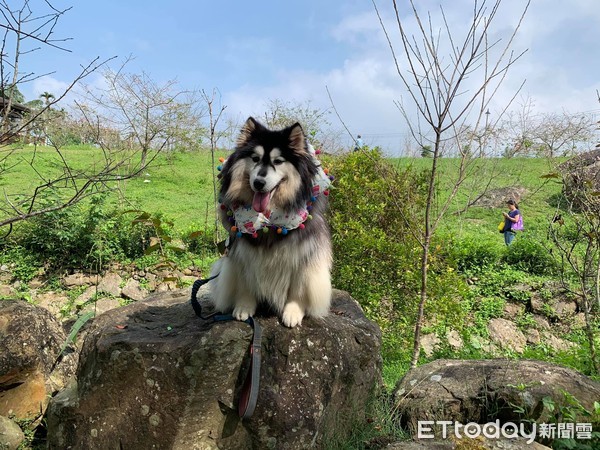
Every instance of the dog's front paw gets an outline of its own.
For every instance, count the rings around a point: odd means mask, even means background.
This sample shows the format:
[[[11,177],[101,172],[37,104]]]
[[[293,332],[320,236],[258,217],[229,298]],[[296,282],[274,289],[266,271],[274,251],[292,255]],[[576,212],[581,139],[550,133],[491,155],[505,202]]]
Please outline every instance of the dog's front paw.
[[[290,302],[285,305],[282,316],[282,321],[285,326],[292,328],[300,325],[305,314],[303,309],[295,302]]]
[[[248,319],[250,317],[254,315],[255,311],[255,307],[253,307],[249,305],[239,305],[234,308],[234,309],[232,314],[235,319],[240,321],[244,321]]]

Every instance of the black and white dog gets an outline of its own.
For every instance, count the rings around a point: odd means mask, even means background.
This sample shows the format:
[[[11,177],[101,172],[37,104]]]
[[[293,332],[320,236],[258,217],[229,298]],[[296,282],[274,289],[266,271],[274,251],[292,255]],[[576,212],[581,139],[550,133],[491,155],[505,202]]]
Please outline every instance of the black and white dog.
[[[213,267],[212,275],[220,274],[210,283],[215,309],[224,312],[230,311],[237,320],[245,320],[254,314],[259,303],[266,302],[279,316],[285,326],[292,327],[300,325],[304,316],[323,317],[328,313],[331,299],[331,269],[332,259],[329,229],[324,214],[327,208],[328,189],[331,181],[315,156],[315,151],[307,141],[301,125],[297,123],[285,129],[274,131],[268,129],[251,117],[243,126],[234,152],[221,166],[220,211],[221,221],[230,233],[228,251]]]

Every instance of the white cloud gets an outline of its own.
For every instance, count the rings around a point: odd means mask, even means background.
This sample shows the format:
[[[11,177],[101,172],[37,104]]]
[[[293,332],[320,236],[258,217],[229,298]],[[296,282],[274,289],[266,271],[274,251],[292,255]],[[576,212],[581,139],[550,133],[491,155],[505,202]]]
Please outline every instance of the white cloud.
[[[39,96],[45,92],[48,92],[52,94],[57,98],[65,92],[69,85],[68,83],[58,80],[52,77],[47,75],[39,78],[33,81],[32,91],[35,98],[39,98]]]

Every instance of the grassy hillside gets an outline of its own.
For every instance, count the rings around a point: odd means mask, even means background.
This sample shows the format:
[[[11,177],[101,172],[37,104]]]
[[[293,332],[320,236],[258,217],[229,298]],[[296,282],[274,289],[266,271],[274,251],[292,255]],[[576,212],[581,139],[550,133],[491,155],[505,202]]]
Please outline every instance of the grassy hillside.
[[[149,176],[143,176],[113,184],[116,191],[112,201],[126,208],[136,208],[152,213],[161,213],[174,220],[176,229],[185,230],[194,225],[205,224],[214,201],[213,190],[213,170],[210,152],[192,153],[177,152],[161,155],[147,172]],[[452,204],[444,226],[460,233],[493,233],[500,212],[483,208],[472,208],[460,214],[469,200],[486,190],[511,186],[523,186],[528,190],[520,206],[527,218],[527,228],[532,231],[544,227],[540,222],[553,213],[552,197],[560,191],[560,186],[554,182],[541,179],[541,175],[554,171],[555,161],[531,158],[484,160],[479,167],[474,167]],[[34,160],[40,174],[47,178],[61,173],[58,156],[51,147],[38,147],[35,152],[29,147],[17,151],[18,163],[0,178],[0,188],[8,195],[31,192],[42,180],[29,163]],[[98,149],[91,147],[68,147],[62,153],[71,166],[77,169],[92,167],[100,161],[101,154]],[[453,159],[441,159],[439,174],[439,202],[442,202],[454,181],[452,177],[456,172],[457,161]],[[426,170],[431,166],[431,160],[426,158],[401,158],[392,160],[392,164],[400,168],[410,166],[418,170]],[[215,156],[226,156],[222,153]]]
[[[194,153],[176,152],[159,156],[148,171],[136,178],[115,183],[109,187],[114,188],[112,202],[126,209],[139,209],[152,213],[161,213],[174,221],[176,230],[185,230],[194,225],[205,224],[207,220],[207,211],[212,210],[213,201],[213,172],[210,152]],[[62,171],[59,156],[52,147],[39,147],[35,149],[26,147],[17,149],[11,161],[14,166],[0,178],[0,187],[7,196],[31,193],[43,180],[60,175]],[[63,150],[63,156],[72,168],[76,170],[92,169],[102,161],[102,154],[99,149],[92,147],[68,147]],[[32,160],[37,170],[32,169]]]

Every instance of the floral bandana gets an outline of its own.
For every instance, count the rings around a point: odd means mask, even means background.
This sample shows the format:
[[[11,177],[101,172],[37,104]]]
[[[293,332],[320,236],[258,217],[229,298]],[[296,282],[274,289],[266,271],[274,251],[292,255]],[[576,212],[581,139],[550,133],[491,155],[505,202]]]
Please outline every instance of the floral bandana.
[[[249,234],[256,238],[259,230],[267,234],[271,228],[279,234],[285,235],[291,230],[304,228],[304,223],[308,220],[312,219],[310,212],[312,208],[312,204],[320,194],[327,196],[329,195],[329,188],[334,177],[328,174],[327,169],[323,169],[320,162],[315,156],[321,152],[314,149],[312,145],[308,144],[308,149],[312,159],[317,167],[317,172],[313,179],[312,196],[305,206],[294,212],[285,211],[279,208],[273,208],[264,213],[260,213],[254,210],[251,205],[234,205],[230,207],[222,203],[219,204],[222,210],[227,209],[227,214],[232,225],[231,230],[240,237],[244,234]],[[222,166],[217,168],[221,170]]]

